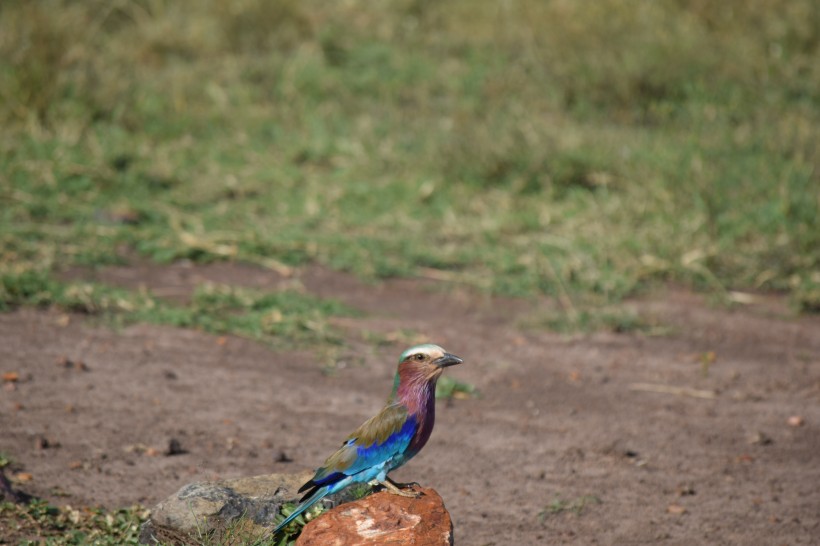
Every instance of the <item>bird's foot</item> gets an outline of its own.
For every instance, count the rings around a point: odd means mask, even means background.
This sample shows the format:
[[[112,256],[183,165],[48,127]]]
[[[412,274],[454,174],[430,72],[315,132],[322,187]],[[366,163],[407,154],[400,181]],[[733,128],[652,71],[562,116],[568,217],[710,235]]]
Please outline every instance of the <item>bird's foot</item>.
[[[405,497],[412,498],[417,498],[421,496],[421,494],[415,491],[406,491],[401,489],[391,480],[387,479],[380,484],[385,487],[386,490],[393,494]]]
[[[421,487],[419,483],[414,481],[410,482],[397,482],[388,477],[385,479],[400,489],[404,489],[412,487]]]

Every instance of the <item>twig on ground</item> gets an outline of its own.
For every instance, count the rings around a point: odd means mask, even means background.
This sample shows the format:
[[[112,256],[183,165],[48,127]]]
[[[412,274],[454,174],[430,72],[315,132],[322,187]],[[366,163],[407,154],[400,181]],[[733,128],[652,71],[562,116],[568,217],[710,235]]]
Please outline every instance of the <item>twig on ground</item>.
[[[634,391],[643,391],[670,394],[678,396],[686,396],[704,399],[713,399],[717,397],[717,393],[710,390],[702,390],[685,387],[679,387],[659,384],[637,383],[632,383],[629,388]]]

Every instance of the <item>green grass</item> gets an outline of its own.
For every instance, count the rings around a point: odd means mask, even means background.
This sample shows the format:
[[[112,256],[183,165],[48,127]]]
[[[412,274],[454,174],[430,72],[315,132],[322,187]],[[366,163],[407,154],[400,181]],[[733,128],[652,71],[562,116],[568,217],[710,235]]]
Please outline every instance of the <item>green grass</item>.
[[[569,512],[580,517],[589,506],[603,503],[597,496],[591,495],[584,495],[572,500],[556,497],[545,509],[540,512],[538,516],[541,521],[544,521],[547,517]]]
[[[34,500],[27,504],[17,504],[6,502],[0,502],[0,527],[10,534],[4,538],[17,537],[21,546],[77,546],[91,544],[102,546],[138,545],[139,525],[147,518],[147,511],[140,507],[134,507],[111,511],[93,508],[76,509],[69,507],[55,507],[42,500]]]
[[[277,546],[285,546],[295,541],[306,524],[317,517],[325,511],[324,507],[320,502],[307,510],[298,516],[281,531],[275,537],[271,537]],[[281,512],[276,517],[274,522],[278,525],[296,509],[297,503],[287,503],[282,508]]]
[[[356,315],[353,310],[335,301],[318,298],[292,290],[268,293],[222,285],[206,284],[197,287],[188,305],[174,305],[148,293],[140,293],[93,283],[63,283],[52,280],[45,272],[27,271],[19,274],[0,274],[0,310],[26,305],[57,308],[72,312],[97,316],[119,325],[141,322],[191,328],[217,334],[235,334],[281,346],[316,343],[333,344],[340,342],[341,336],[330,324],[328,319],[333,316]]]
[[[4,1],[0,21],[0,268],[51,272],[70,265],[118,263],[133,251],[158,261],[238,259],[275,266],[316,262],[371,278],[413,274],[425,268],[443,270],[456,281],[508,295],[569,294],[579,306],[612,303],[659,282],[673,281],[716,293],[728,288],[785,291],[806,311],[815,310],[820,258],[820,86],[818,14],[811,0],[709,3],[681,0],[646,3],[610,0],[587,6],[570,2],[456,2],[390,1],[378,5],[248,0],[237,3],[147,0],[119,2]]]
[[[105,546],[138,546],[140,527],[149,517],[149,511],[139,506],[110,511],[97,508],[74,508],[70,506],[57,507],[37,498],[26,504],[16,504],[8,502],[0,502],[0,529],[4,530],[4,539],[12,539],[21,546],[82,546],[86,545]],[[218,533],[203,533],[190,537],[190,543],[205,546],[287,546],[295,543],[295,539],[307,521],[302,515],[288,528],[289,532],[276,537],[264,536],[255,536],[253,532],[249,532],[242,517]],[[308,521],[324,510],[318,508],[311,511]],[[160,543],[156,546],[167,546],[167,543]]]
[[[73,508],[69,506],[57,507],[36,498],[27,504],[0,502],[0,529],[4,529],[4,539],[14,538],[20,546],[137,546],[139,542],[140,526],[148,519],[149,511],[139,506],[110,511],[97,508]],[[241,518],[229,527],[216,534],[203,533],[192,537],[190,543],[203,546],[286,546],[294,543],[294,535],[285,535],[278,541],[270,537],[254,536],[244,526],[244,522]],[[169,543],[160,543],[156,546],[170,546]],[[297,527],[295,534],[302,528]]]
[[[479,397],[480,394],[474,385],[455,379],[448,375],[443,375],[437,381],[435,395],[438,399],[469,398]]]

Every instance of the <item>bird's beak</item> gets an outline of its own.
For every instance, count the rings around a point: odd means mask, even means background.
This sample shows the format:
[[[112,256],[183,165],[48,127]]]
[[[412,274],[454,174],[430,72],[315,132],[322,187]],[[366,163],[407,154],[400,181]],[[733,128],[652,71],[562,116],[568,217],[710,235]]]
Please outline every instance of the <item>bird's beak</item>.
[[[443,356],[433,361],[434,364],[441,368],[456,365],[461,363],[464,361],[459,357],[449,353],[444,353]]]

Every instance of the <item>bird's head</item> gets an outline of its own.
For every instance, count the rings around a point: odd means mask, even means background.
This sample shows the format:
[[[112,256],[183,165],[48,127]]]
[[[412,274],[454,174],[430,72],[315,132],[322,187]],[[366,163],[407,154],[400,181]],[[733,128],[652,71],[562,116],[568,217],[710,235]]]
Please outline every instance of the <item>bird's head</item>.
[[[444,368],[462,363],[461,358],[446,351],[438,345],[430,344],[412,346],[401,354],[394,386],[394,394],[401,383],[434,383],[443,372]]]

